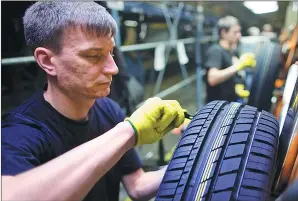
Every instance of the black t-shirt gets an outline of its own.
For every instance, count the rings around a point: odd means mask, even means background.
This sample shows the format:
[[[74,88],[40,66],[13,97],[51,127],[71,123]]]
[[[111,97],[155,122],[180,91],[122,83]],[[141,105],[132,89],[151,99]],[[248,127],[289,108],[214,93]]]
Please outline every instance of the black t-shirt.
[[[208,81],[206,81],[207,89],[207,102],[209,102],[215,100],[224,100],[232,102],[233,101],[237,101],[238,97],[235,92],[235,87],[237,76],[237,74],[229,79],[222,83],[212,87],[208,83]],[[208,72],[210,68],[217,68],[221,70],[231,66],[233,64],[232,60],[233,56],[232,52],[229,51],[223,48],[218,44],[213,44],[208,50],[206,56],[206,61],[204,65],[207,69],[207,75],[208,77]]]
[[[2,167],[1,165],[2,175],[15,175],[38,166],[74,148],[79,145],[97,137],[111,129],[118,123],[124,120],[124,116],[120,108],[115,102],[108,98],[98,99],[89,111],[88,117],[88,121],[75,121],[67,118],[61,114],[56,110],[44,99],[42,89],[33,95],[29,100],[3,117],[2,122]],[[133,172],[141,167],[141,162],[135,150],[131,148],[106,175],[99,180],[86,197],[85,200],[118,201],[120,184],[122,176]]]

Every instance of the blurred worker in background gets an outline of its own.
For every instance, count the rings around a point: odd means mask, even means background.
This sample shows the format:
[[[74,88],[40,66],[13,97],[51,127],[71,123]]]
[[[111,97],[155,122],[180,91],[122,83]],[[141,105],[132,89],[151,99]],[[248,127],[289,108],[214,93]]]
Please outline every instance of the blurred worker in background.
[[[277,34],[273,32],[273,29],[271,24],[264,24],[263,27],[263,31],[262,29],[261,35],[264,36],[268,37],[270,40],[274,40],[277,39]]]
[[[255,67],[256,63],[255,56],[251,53],[247,53],[242,55],[239,59],[235,59],[235,49],[241,37],[241,28],[238,19],[232,16],[227,16],[222,18],[218,22],[218,26],[220,38],[219,43],[211,46],[208,50],[206,54],[206,61],[204,65],[207,69],[206,82],[207,80],[207,102],[214,100],[218,100],[237,101],[240,96],[247,96],[247,91],[244,90],[244,84],[237,85],[237,72],[242,70],[247,67]]]
[[[172,129],[181,125],[184,120],[184,111],[177,101],[162,100],[158,98],[150,98],[128,118],[125,118],[119,106],[113,101],[106,97],[110,92],[110,87],[113,75],[119,72],[113,58],[114,38],[116,31],[116,24],[114,20],[105,8],[94,2],[58,2],[36,2],[27,9],[23,18],[25,38],[28,45],[32,48],[36,62],[47,73],[47,84],[24,103],[4,116],[2,120],[2,199],[7,200],[89,200],[114,201],[118,199],[121,180],[130,197],[135,200],[147,200],[155,196],[166,169],[144,173],[139,157],[133,147],[156,142]]]
[[[247,31],[249,36],[259,36],[260,34],[260,29],[257,27],[253,26],[247,29]]]

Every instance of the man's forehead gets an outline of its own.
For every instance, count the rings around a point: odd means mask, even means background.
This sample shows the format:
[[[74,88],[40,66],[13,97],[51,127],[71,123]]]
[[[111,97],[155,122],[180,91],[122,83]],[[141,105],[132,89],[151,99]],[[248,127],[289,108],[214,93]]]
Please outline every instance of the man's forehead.
[[[103,36],[99,36],[95,34],[86,33],[81,30],[76,30],[78,31],[71,30],[73,31],[69,31],[65,32],[64,39],[64,45],[71,46],[75,47],[75,49],[80,50],[89,49],[93,49],[98,51],[102,51],[106,49],[107,48],[109,49],[114,47],[115,45],[114,37],[110,35]]]
[[[64,32],[66,36],[67,37],[72,36],[86,38],[94,40],[95,39],[100,39],[104,38],[106,41],[107,39],[115,43],[113,34],[112,36],[112,32],[110,33],[100,33],[95,29],[90,29],[90,30],[83,26],[70,26],[72,27],[67,27]]]
[[[94,38],[94,40],[89,40],[82,42],[84,43],[79,44],[77,49],[82,50],[90,50],[102,52],[107,51],[109,51],[115,47],[115,43],[113,38],[107,37],[96,37],[98,38]]]
[[[233,25],[232,25],[230,29],[235,30],[241,30],[241,26],[239,24],[235,24]]]

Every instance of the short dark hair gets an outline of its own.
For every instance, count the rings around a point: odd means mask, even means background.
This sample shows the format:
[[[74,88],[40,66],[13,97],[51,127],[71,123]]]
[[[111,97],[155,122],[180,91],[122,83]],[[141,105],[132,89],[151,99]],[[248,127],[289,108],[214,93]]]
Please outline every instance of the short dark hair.
[[[115,36],[117,30],[117,26],[115,21],[105,8],[94,2],[72,2],[60,1],[46,2],[40,1],[42,2],[36,2],[27,9],[23,18],[25,41],[31,47],[33,51],[38,47],[44,47],[49,48],[58,53],[61,51],[61,39],[65,30],[68,28],[79,28],[89,34],[95,34],[95,36],[100,37],[110,35],[111,37]]]
[[[229,31],[230,28],[235,25],[239,25],[239,21],[236,17],[232,16],[227,16],[220,18],[217,23],[219,36],[221,37],[221,31],[224,30]]]

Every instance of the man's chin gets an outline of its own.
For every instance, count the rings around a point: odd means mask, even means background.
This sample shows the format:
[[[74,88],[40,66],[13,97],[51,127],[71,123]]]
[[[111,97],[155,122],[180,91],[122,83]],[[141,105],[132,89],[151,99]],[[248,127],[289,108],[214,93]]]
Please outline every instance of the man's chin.
[[[110,88],[106,88],[108,89],[102,91],[94,96],[95,99],[99,98],[103,98],[108,96],[110,93]]]

